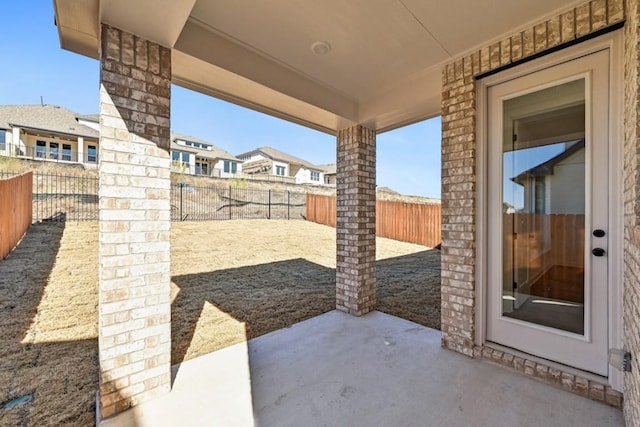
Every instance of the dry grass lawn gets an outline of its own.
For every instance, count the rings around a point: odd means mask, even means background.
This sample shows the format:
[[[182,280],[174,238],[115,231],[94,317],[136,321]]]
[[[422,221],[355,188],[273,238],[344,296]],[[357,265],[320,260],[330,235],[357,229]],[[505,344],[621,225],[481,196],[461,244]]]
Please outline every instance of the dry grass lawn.
[[[335,305],[335,229],[301,221],[255,220],[196,223],[174,223],[172,231],[172,363],[177,363],[261,335],[333,309]],[[69,223],[35,225],[12,255],[0,265],[0,425],[89,425],[93,423],[98,375],[97,348],[97,223]],[[379,238],[377,244],[378,309],[435,328],[440,328],[440,253],[421,246]],[[9,408],[16,398],[31,396],[31,401]]]

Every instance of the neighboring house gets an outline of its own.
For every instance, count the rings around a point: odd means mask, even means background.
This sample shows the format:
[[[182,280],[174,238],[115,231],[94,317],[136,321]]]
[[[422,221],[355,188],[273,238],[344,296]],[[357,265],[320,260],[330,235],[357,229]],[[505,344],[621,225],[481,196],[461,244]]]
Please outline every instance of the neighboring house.
[[[336,185],[336,164],[328,164],[326,165],[320,165],[324,172],[324,183],[327,185]]]
[[[237,158],[228,152],[215,146],[209,142],[193,137],[176,134],[171,134],[171,147],[172,167],[174,171],[195,175],[210,176],[226,178],[241,176],[242,172],[242,162]]]
[[[293,178],[297,184],[313,184],[322,185],[326,182],[324,176],[325,172],[322,166],[315,165],[307,161],[275,149],[271,147],[263,147],[237,155],[237,157],[244,162],[244,171],[246,174],[265,175],[270,175]]]
[[[35,160],[68,163],[76,163],[96,167],[98,162],[98,150],[99,133],[96,120],[97,116],[79,116],[75,113],[65,108],[53,105],[2,105],[0,109],[0,155]]]
[[[584,186],[576,185],[576,183],[584,183],[585,177],[585,140],[566,143],[564,151],[548,160],[519,174],[510,180],[523,186],[523,212],[541,214],[574,214],[585,215],[585,195]]]

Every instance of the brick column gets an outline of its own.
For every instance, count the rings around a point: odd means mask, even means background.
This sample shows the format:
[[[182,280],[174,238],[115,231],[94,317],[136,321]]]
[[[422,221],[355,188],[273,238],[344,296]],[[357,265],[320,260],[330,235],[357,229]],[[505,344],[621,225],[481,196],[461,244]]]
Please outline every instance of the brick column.
[[[154,397],[167,393],[170,389],[170,178],[169,129],[171,62],[170,50],[103,24],[101,31],[100,141],[99,186],[100,229],[99,238],[99,351],[100,373],[99,408],[101,417],[108,417]]]
[[[376,303],[375,259],[376,241],[376,131],[357,125],[338,132],[337,145],[337,254],[336,281],[336,309],[358,316],[365,314],[375,309]]]

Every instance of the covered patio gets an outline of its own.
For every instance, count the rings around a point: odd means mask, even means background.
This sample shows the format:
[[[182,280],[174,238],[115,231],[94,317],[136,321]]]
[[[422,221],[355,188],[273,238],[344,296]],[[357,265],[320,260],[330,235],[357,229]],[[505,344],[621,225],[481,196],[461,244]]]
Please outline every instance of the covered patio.
[[[213,423],[218,426],[431,426],[537,426],[546,425],[592,427],[624,425],[620,410],[585,399],[493,365],[489,362],[480,363],[441,348],[439,331],[376,311],[357,318],[336,310],[286,328],[172,367],[173,382],[172,391],[166,396],[143,404],[103,422],[103,426],[138,426],[205,425]]]
[[[598,401],[620,407],[624,390],[624,418],[628,425],[640,424],[640,379],[637,353],[640,349],[640,318],[632,301],[640,299],[640,220],[637,124],[639,99],[638,0],[624,0],[495,2],[392,0],[273,2],[198,0],[177,2],[170,0],[54,0],[61,47],[100,60],[100,200],[99,341],[100,381],[98,419],[107,424],[113,416],[136,417],[141,406],[172,398],[183,387],[182,367],[172,383],[171,365],[169,149],[171,83],[331,134],[337,137],[337,186],[336,307],[338,311],[253,341],[240,369],[250,376],[253,405],[239,411],[267,424],[283,422],[274,406],[286,406],[293,382],[311,391],[297,395],[294,406],[310,406],[295,414],[308,421],[316,404],[320,421],[337,420],[354,406],[315,402],[331,388],[313,378],[314,348],[331,358],[331,376],[348,378],[350,362],[361,371],[358,382],[336,384],[339,397],[362,399],[353,424],[367,424],[366,417],[380,414],[373,424],[417,420],[422,415],[416,401],[447,413],[435,421],[508,425],[521,413],[525,423],[552,419],[620,422],[620,417],[605,407],[527,380],[528,375]],[[498,114],[486,99],[492,87],[545,70],[550,80],[529,85],[527,91],[580,78],[580,98],[550,109],[550,103],[510,120],[546,117],[579,101],[580,138],[586,138],[587,167],[606,156],[606,204],[587,197],[588,202],[604,208],[597,242],[582,230],[585,243],[607,247],[596,252],[582,250],[587,273],[593,265],[602,274],[581,280],[588,306],[583,317],[584,334],[578,335],[507,320],[511,332],[500,335],[490,326],[505,319],[501,307],[516,306],[521,285],[507,277],[500,256],[492,256],[503,245],[490,218],[518,211],[500,200],[501,177],[494,178],[507,142],[516,144],[517,134],[502,131],[502,100],[495,96]],[[376,134],[439,115],[442,119],[442,335],[376,313],[375,229]],[[608,365],[608,349],[624,349],[630,355],[628,372]],[[299,376],[280,383],[278,362],[299,363]],[[561,73],[559,65],[589,56],[583,70]],[[521,375],[500,371],[470,358],[492,359]],[[369,376],[385,371],[386,362],[404,369],[381,380]],[[223,353],[210,355],[216,369],[227,370]],[[273,375],[275,396],[264,390],[262,380]],[[407,351],[387,356],[393,342],[407,346]],[[541,345],[528,347],[523,332],[534,335]],[[586,166],[586,190],[597,181]],[[318,338],[304,347],[298,333]],[[526,413],[524,400],[544,406]],[[521,236],[534,241],[536,234],[522,229]],[[546,134],[524,148],[541,146]],[[415,392],[402,402],[399,390]],[[238,398],[249,389],[247,375]],[[495,384],[486,385],[487,378],[499,378]],[[278,353],[282,361],[267,362]],[[396,392],[378,393],[382,387]]]

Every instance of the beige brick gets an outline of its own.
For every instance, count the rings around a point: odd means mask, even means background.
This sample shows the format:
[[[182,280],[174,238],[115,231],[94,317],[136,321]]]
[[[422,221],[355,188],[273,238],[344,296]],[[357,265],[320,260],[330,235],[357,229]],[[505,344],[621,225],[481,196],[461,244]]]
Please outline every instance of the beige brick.
[[[545,22],[535,26],[533,31],[534,39],[534,51],[539,52],[544,51],[547,47],[547,23]]]
[[[561,43],[561,23],[560,16],[557,16],[550,19],[547,23],[547,45],[549,48],[554,47]]]
[[[519,33],[517,34],[512,36],[511,39],[511,57],[512,61],[516,61],[522,58],[523,54],[522,47],[522,35],[523,34]]]
[[[596,31],[607,26],[607,0],[594,0],[590,2],[591,22],[591,30]]]
[[[103,48],[100,102],[101,150],[99,202],[100,210],[100,317],[99,328],[101,379],[100,408],[102,417],[112,415],[161,392],[167,392],[170,383],[169,362],[158,364],[158,360],[168,359],[170,354],[169,340],[164,337],[170,337],[169,216],[170,159],[167,151],[169,134],[170,50],[107,26],[102,26]],[[147,282],[147,277],[154,277],[152,282]],[[155,326],[149,327],[150,319]]]
[[[337,255],[336,280],[336,303],[338,309],[359,316],[375,309],[376,302],[375,283],[375,211],[366,216],[352,215],[354,211],[369,211],[375,204],[375,132],[362,126],[355,126],[339,132],[337,140],[338,147],[337,178],[337,254],[346,253],[350,256]],[[462,60],[457,63],[458,74],[462,75]],[[456,78],[455,70],[452,75],[448,73],[447,79]],[[367,174],[369,179],[365,180],[356,178]]]
[[[590,4],[586,3],[576,7],[575,12],[575,19],[576,37],[581,37],[586,35],[591,32],[591,21]]]
[[[607,20],[608,24],[613,24],[622,21],[624,18],[624,4],[623,0],[607,0]]]
[[[575,39],[576,34],[575,29],[575,12],[572,8],[572,10],[565,13],[561,15],[561,42],[567,42]]]

